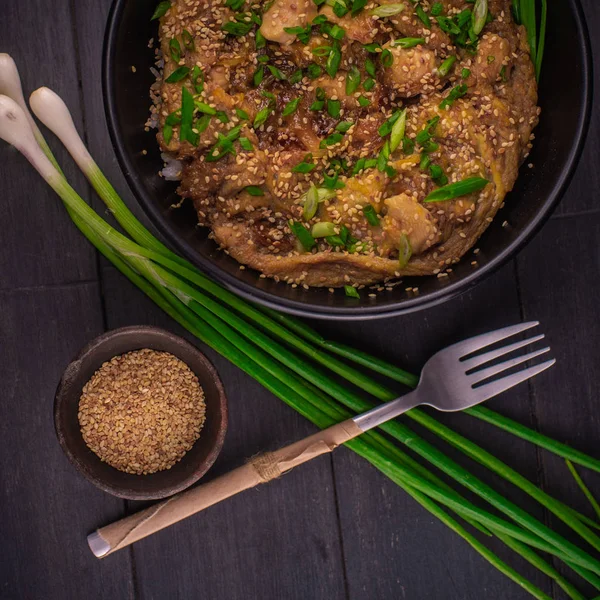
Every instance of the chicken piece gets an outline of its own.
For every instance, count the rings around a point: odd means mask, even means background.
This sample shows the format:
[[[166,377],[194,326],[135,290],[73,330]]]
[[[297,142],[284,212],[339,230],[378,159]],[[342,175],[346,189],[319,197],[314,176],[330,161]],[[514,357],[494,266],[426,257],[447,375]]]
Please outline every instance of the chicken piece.
[[[263,21],[260,31],[266,39],[284,45],[291,45],[297,37],[295,35],[285,32],[284,28],[301,27],[306,27],[317,15],[317,10],[316,6],[312,0],[275,0],[263,16]]]
[[[384,70],[383,75],[386,82],[400,97],[411,97],[419,94],[427,89],[431,90],[436,78],[435,69],[437,65],[437,60],[433,51],[421,46],[409,49],[403,49],[399,47],[389,47],[393,57],[393,64]]]
[[[487,84],[492,85],[497,81],[502,78],[502,69],[505,68],[504,75],[508,76],[507,70],[511,67],[511,50],[509,42],[505,39],[496,34],[486,33],[480,39],[476,56],[471,67],[471,76],[468,82],[469,87],[479,84]]]
[[[358,15],[353,16],[349,13],[342,17],[338,17],[333,10],[331,6],[325,5],[320,12],[320,15],[326,16],[329,21],[338,25],[344,29],[347,37],[351,40],[366,44],[373,42],[379,32],[378,19],[365,10],[361,11]]]
[[[413,255],[421,254],[439,241],[439,231],[430,212],[412,196],[402,193],[401,194],[385,199],[384,204],[387,209],[387,213],[381,221],[382,231],[382,238],[379,242],[380,249],[390,251],[396,250],[399,246],[401,236],[406,235],[409,239]]]

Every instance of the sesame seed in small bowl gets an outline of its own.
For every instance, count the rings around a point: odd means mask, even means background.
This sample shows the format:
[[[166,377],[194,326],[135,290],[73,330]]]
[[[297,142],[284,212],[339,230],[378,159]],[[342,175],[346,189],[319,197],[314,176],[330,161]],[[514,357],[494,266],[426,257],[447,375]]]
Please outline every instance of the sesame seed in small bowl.
[[[222,447],[227,426],[227,402],[221,381],[214,367],[198,349],[181,338],[161,329],[145,326],[116,329],[93,340],[66,369],[56,392],[54,411],[55,428],[60,445],[72,464],[90,481],[102,490],[122,498],[140,500],[160,499],[186,489],[201,478],[214,463]]]

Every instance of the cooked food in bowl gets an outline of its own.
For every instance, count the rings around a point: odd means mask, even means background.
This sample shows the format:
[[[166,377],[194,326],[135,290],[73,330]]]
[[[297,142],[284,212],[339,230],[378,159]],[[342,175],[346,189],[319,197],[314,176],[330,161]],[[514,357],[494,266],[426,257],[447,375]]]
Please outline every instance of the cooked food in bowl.
[[[278,0],[266,3],[237,0],[194,2],[180,0],[164,5],[159,32],[165,73],[155,96],[159,126],[158,140],[181,179],[180,195],[193,200],[201,224],[210,227],[217,242],[236,260],[279,280],[313,286],[365,285],[407,275],[437,275],[458,260],[473,246],[495,215],[514,184],[538,120],[537,87],[525,30],[513,21],[508,0],[385,3],[360,0],[328,0],[319,6],[312,0]]]

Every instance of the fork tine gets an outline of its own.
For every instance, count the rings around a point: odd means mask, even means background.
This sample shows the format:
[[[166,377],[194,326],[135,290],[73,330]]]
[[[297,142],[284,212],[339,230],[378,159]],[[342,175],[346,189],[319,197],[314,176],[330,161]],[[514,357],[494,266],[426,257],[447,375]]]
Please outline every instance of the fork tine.
[[[478,403],[482,402],[499,394],[535,376],[549,368],[557,362],[554,358],[543,363],[523,370],[498,380],[484,385],[473,390]]]
[[[500,329],[465,340],[450,347],[455,351],[459,352],[461,357],[465,356],[471,353],[475,352],[502,340],[532,328],[539,325],[539,321],[533,321]]]
[[[512,352],[523,347],[544,339],[545,335],[541,334],[530,338],[526,339],[500,348],[482,355],[476,356],[461,362],[461,364],[465,369],[466,372]]]
[[[488,378],[501,373],[507,370],[537,357],[550,351],[550,347],[545,347],[545,348],[511,359],[485,369],[480,370],[468,375],[474,385]]]

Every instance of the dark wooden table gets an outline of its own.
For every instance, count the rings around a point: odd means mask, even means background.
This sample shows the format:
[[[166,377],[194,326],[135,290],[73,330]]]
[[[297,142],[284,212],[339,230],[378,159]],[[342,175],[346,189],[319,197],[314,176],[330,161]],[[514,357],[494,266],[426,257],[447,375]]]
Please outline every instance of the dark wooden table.
[[[0,589],[1,599],[247,599],[284,600],[301,599],[516,600],[529,597],[373,468],[345,449],[308,465],[267,486],[246,493],[100,562],[92,556],[84,539],[87,533],[137,507],[102,493],[78,475],[61,452],[53,431],[52,403],[55,387],[66,364],[85,343],[105,330],[129,324],[157,324],[176,332],[180,329],[98,256],[73,226],[61,204],[13,149],[0,145],[0,171],[3,183],[0,217]],[[350,325],[320,324],[326,333],[416,370],[438,348],[465,336],[524,319],[540,319],[558,360],[555,369],[493,402],[499,410],[596,456],[600,455],[600,295],[599,120],[595,116],[578,172],[556,214],[521,255],[470,293],[433,310],[391,320]],[[18,63],[27,93],[41,85],[49,85],[65,98],[96,159],[132,207],[135,203],[117,166],[105,124],[100,79],[102,38],[110,0],[1,0],[0,51],[12,53]],[[232,419],[224,450],[211,474],[223,472],[254,453],[300,438],[313,430],[307,422],[219,356],[208,352],[226,382]],[[589,513],[589,508],[559,459],[465,416],[449,420],[557,497]],[[600,5],[594,0],[583,0],[597,56],[600,51]],[[69,178],[88,199],[94,197],[59,145],[53,144]],[[511,559],[512,563],[555,599],[564,596],[529,566]],[[550,523],[548,515],[501,482],[500,489]],[[584,474],[588,484],[600,494],[600,477]]]

